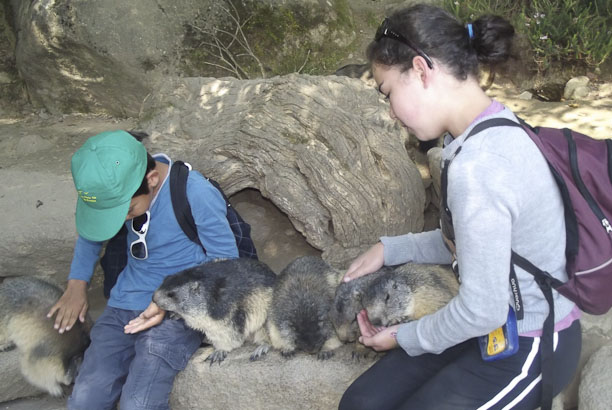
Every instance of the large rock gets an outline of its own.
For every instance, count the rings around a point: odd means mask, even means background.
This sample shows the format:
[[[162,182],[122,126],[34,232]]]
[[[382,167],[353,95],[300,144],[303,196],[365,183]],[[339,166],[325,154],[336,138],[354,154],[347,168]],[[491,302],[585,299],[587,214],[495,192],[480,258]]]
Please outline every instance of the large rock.
[[[76,194],[70,171],[70,159],[75,150],[89,137],[103,131],[120,128],[131,129],[134,121],[118,122],[101,117],[86,118],[76,117],[66,117],[62,122],[42,120],[34,114],[31,119],[9,125],[3,124],[0,129],[0,222],[3,233],[0,237],[0,277],[10,276],[33,275],[52,277],[61,283],[67,278],[76,236],[74,217]]]
[[[25,106],[26,100],[26,94],[21,80],[16,67],[15,56],[15,46],[16,40],[14,32],[9,21],[12,15],[3,2],[0,2],[0,116],[7,114],[13,114],[20,111]]]
[[[285,359],[275,352],[271,352],[260,361],[250,362],[249,356],[254,346],[245,346],[230,353],[227,359],[220,365],[211,366],[202,360],[210,353],[207,349],[199,350],[183,372],[177,376],[171,397],[171,406],[172,410],[205,409],[217,410],[223,408],[238,410],[264,409],[269,410],[311,410],[336,409],[340,399],[350,383],[374,363],[373,359],[352,360],[350,346],[342,346],[330,360],[321,361],[312,356],[300,353],[289,359]]]
[[[331,263],[342,265],[383,235],[394,235],[422,231],[426,198],[421,176],[405,148],[407,135],[388,115],[388,106],[382,102],[376,90],[364,86],[361,81],[337,76],[323,77],[290,75],[264,80],[246,80],[199,78],[171,78],[148,98],[143,110],[143,128],[152,135],[147,147],[153,152],[163,151],[189,162],[198,170],[218,181],[229,196],[248,187],[258,190],[284,213],[312,246],[324,251],[323,257]]]
[[[591,356],[583,370],[579,392],[579,408],[582,410],[604,410],[609,409],[612,402],[612,373],[610,370],[612,366],[612,345],[608,345],[600,348],[596,353]]]
[[[304,63],[316,67],[316,58],[325,59],[347,46],[355,37],[350,9],[344,0],[277,2],[273,0],[266,1],[158,0],[111,0],[99,1],[77,0],[35,0],[31,1],[7,0],[13,11],[14,30],[17,34],[16,61],[20,76],[25,82],[32,103],[53,113],[81,112],[104,113],[122,117],[138,115],[141,102],[155,85],[169,75],[242,75],[297,71]],[[228,33],[237,32],[233,41]]]

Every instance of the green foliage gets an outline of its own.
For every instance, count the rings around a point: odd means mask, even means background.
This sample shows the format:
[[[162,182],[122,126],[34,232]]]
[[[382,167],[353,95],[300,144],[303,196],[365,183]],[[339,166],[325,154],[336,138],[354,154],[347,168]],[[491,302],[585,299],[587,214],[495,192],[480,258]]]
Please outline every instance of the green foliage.
[[[243,29],[248,37],[250,43],[254,45],[254,54],[265,60],[269,75],[280,75],[298,71],[309,74],[321,74],[328,73],[338,67],[336,63],[346,56],[350,50],[339,46],[331,40],[341,32],[347,33],[354,30],[350,9],[347,0],[334,1],[334,12],[335,18],[330,21],[328,16],[323,14],[323,10],[316,12],[312,7],[302,6],[295,4],[289,7],[272,6],[261,2],[250,3],[249,10],[245,9],[241,12],[250,17]],[[319,28],[323,29],[321,33],[317,35],[313,33]],[[322,25],[326,21],[330,22]]]
[[[527,29],[527,34],[534,51],[539,70],[548,69],[553,62],[570,63],[583,63],[589,66],[597,66],[604,62],[612,51],[612,0],[591,1],[577,0],[534,0],[527,11],[520,15],[523,24]]]
[[[366,14],[365,21],[368,27],[370,27],[376,29],[381,23],[382,18],[372,11],[367,11]]]
[[[602,64],[612,54],[612,0],[523,0],[519,1],[507,0],[443,0],[443,7],[463,21],[473,20],[484,14],[498,14],[511,21],[518,33],[526,38],[531,47],[535,65],[538,72],[544,72],[555,65],[566,66],[581,66],[596,67]]]
[[[230,75],[239,78],[267,77],[295,72],[310,74],[329,74],[338,68],[338,62],[342,60],[356,48],[353,19],[348,0],[335,0],[331,10],[307,4],[291,3],[287,5],[251,0],[224,0],[222,4],[223,16],[227,18],[214,28],[190,26],[186,38],[186,72],[190,75],[200,75],[204,73],[215,76]]]
[[[473,20],[482,15],[489,14],[501,15],[507,18],[509,15],[513,15],[521,10],[521,2],[514,0],[443,0],[443,7],[457,17],[461,21],[468,22]]]

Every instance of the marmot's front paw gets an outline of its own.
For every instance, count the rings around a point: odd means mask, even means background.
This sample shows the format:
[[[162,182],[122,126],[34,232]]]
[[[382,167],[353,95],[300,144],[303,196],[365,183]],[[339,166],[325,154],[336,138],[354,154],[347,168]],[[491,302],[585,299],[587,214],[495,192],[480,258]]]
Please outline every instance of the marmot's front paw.
[[[250,361],[256,361],[260,359],[268,353],[269,347],[269,346],[264,344],[257,347],[255,351],[251,354],[250,359]]]
[[[363,345],[362,343],[355,342],[354,348],[352,352],[352,357],[351,355],[352,360],[359,362],[362,359],[367,359],[372,357],[376,357],[378,353],[372,349]]]
[[[280,353],[284,358],[289,359],[295,356],[295,350],[293,351],[281,351]]]
[[[219,362],[219,366],[223,360],[227,357],[228,352],[223,350],[216,350],[206,358],[205,361],[210,361],[210,365],[212,366],[215,362]]]
[[[10,351],[15,349],[16,347],[16,345],[12,342],[9,341],[3,344],[0,344],[0,352]]]
[[[320,351],[317,355],[317,359],[320,360],[327,360],[334,356],[334,351]]]

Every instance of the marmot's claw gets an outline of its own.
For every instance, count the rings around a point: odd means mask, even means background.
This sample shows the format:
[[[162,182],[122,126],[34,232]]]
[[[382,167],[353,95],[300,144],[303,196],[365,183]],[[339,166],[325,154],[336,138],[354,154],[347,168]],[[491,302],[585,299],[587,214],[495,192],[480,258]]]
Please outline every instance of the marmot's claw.
[[[320,351],[317,355],[317,359],[320,360],[327,360],[334,356],[334,351]]]
[[[4,352],[13,350],[17,347],[16,346],[14,343],[10,342],[6,343],[8,344],[0,345],[0,352]]]
[[[256,348],[256,350],[251,354],[250,359],[250,361],[256,361],[260,359],[267,354],[269,350],[269,346],[267,345],[261,345]]]
[[[227,352],[223,350],[216,350],[208,356],[205,360],[206,361],[210,361],[210,366],[212,366],[215,362],[219,362],[219,366],[223,360],[227,357]]]
[[[353,347],[352,354],[352,360],[359,362],[362,359],[368,359],[372,357],[376,357],[377,353],[373,349],[362,344],[356,342]]]
[[[354,350],[352,353],[352,360],[359,362],[363,359],[372,359],[377,357],[379,353],[375,351],[370,349],[366,350],[361,349],[359,350]]]
[[[289,359],[295,356],[295,351],[281,351],[280,353],[284,358]]]

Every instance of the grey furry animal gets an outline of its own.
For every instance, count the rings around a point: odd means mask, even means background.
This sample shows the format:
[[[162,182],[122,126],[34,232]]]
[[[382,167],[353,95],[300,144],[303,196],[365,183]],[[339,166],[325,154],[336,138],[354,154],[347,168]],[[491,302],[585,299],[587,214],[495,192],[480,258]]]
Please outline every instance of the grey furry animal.
[[[167,277],[154,293],[153,300],[162,309],[173,312],[177,316],[183,318],[188,326],[203,333],[216,350],[205,360],[220,363],[226,358],[227,353],[243,345],[244,341],[252,341],[261,345],[250,358],[254,359],[267,352],[266,339],[264,325],[266,320],[277,275],[265,264],[250,257],[206,263]]]
[[[369,62],[364,64],[348,64],[341,67],[334,72],[334,75],[339,76],[347,76],[353,78],[359,79],[364,82],[370,84],[374,81],[373,78],[373,74]]]
[[[58,286],[32,276],[8,278],[0,285],[0,310],[3,314],[0,318],[0,350],[8,350],[16,347],[19,352],[21,373],[28,382],[54,396],[61,396],[63,392],[62,385],[71,385],[82,360],[82,356],[90,341],[89,334],[91,323],[89,319],[84,323],[77,321],[70,331],[60,334],[54,327],[54,321],[45,316],[64,292]]]
[[[324,360],[334,355],[333,351],[342,344],[335,333],[329,314],[333,301],[334,290],[342,275],[339,271],[333,268],[319,257],[313,256],[304,256],[294,260],[280,273],[274,292],[272,305],[268,315],[267,328],[271,343],[274,348],[280,351],[283,356],[288,357],[299,351],[317,355],[319,359]]]
[[[362,299],[363,306],[367,311],[370,321],[376,326],[389,326],[419,319],[424,316],[435,312],[444,306],[458,293],[459,284],[450,266],[427,264],[418,264],[408,263],[377,276],[364,293]]]
[[[355,342],[361,334],[356,319],[357,313],[363,309],[367,310],[370,321],[376,326],[388,326],[418,319],[441,308],[457,294],[459,285],[450,267],[440,265],[407,263],[394,268],[390,267],[384,267],[377,271],[339,285],[336,290],[331,318],[339,338],[342,342]]]
[[[360,277],[347,282],[343,282],[338,285],[335,291],[334,300],[330,313],[330,317],[333,325],[339,338],[342,342],[348,343],[357,341],[360,333],[356,318],[358,313],[364,308],[362,299],[364,294],[374,280],[383,274],[394,270],[389,267],[384,267],[377,271]]]

